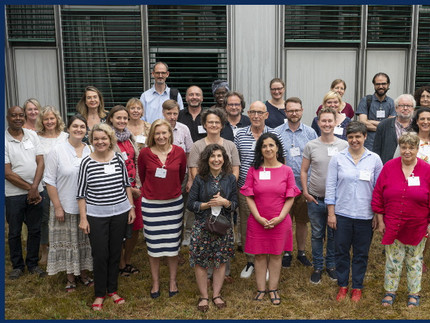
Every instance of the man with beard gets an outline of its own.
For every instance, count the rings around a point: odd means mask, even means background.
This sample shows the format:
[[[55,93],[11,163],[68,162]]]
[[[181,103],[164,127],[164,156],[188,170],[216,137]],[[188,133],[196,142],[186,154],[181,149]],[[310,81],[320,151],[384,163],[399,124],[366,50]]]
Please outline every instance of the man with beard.
[[[304,125],[301,121],[303,113],[302,101],[296,97],[290,97],[285,102],[285,111],[288,122],[274,129],[282,143],[286,160],[286,165],[292,168],[294,174],[297,187],[302,191],[301,178],[301,167],[305,145],[310,141],[317,138],[317,134],[311,127]],[[306,198],[301,194],[295,197],[293,206],[290,211],[291,219],[295,218],[296,224],[296,238],[298,250],[297,258],[304,266],[312,266],[305,253],[305,249],[308,230],[307,224],[309,221]],[[282,260],[282,265],[285,269],[291,266],[292,255],[291,254],[292,250],[286,250]]]
[[[165,63],[160,61],[155,64],[152,73],[155,82],[152,88],[146,91],[141,95],[140,100],[144,107],[144,113],[143,120],[144,120],[150,123],[154,122],[157,119],[163,119],[162,109],[162,105],[165,100],[171,99],[173,93],[174,98],[178,103],[181,111],[184,108],[182,98],[178,90],[173,88],[169,88],[166,83],[166,80],[169,76],[168,65]]]
[[[396,113],[393,99],[387,96],[386,94],[389,89],[390,83],[390,77],[385,73],[379,72],[373,77],[372,82],[374,86],[375,92],[373,95],[369,95],[361,99],[357,109],[356,114],[359,115],[359,121],[365,124],[367,128],[367,138],[364,145],[367,149],[372,150],[377,126],[382,120],[394,117]]]
[[[201,124],[201,118],[200,118],[202,111],[203,93],[201,88],[197,86],[193,85],[188,88],[186,92],[186,96],[187,108],[179,112],[178,121],[184,124],[189,128],[193,142],[195,142],[205,137],[206,137],[206,131]]]
[[[391,159],[392,159],[398,144],[398,138],[405,132],[411,130],[411,123],[414,110],[416,103],[414,97],[409,94],[402,94],[394,101],[397,118],[391,118],[381,121],[377,127],[373,147],[373,151],[379,155],[384,164]]]
[[[43,150],[38,137],[34,131],[22,128],[25,122],[23,109],[18,106],[13,106],[7,110],[8,128],[5,132],[5,200],[6,218],[8,225],[8,239],[11,262],[13,269],[9,275],[9,279],[17,279],[24,273],[25,265],[31,274],[38,274],[40,278],[46,276],[46,272],[38,267],[41,223],[43,210],[42,205],[42,197],[39,193],[43,191],[41,183],[44,169]],[[21,235],[23,223],[27,225],[27,233],[26,258],[24,263],[22,248]]]
[[[250,125],[251,124],[250,120],[248,116],[242,114],[245,108],[245,102],[242,94],[238,92],[230,92],[226,94],[224,102],[224,108],[226,112],[227,116],[227,122],[224,128],[221,133],[221,137],[233,141],[236,134],[239,129]]]

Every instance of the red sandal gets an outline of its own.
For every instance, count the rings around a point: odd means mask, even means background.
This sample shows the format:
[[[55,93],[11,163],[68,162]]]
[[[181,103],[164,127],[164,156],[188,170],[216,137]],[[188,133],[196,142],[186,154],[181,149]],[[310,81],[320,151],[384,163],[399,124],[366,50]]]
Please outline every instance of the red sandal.
[[[117,294],[117,292],[112,292],[114,293],[108,293],[108,296],[111,297],[115,304],[121,304],[125,303],[125,301],[121,296],[120,298]],[[118,297],[117,299],[113,299],[113,298],[116,294]]]
[[[98,311],[102,310],[103,306],[103,303],[97,304],[93,303],[91,306],[94,311]],[[96,299],[99,298],[103,300],[106,298],[104,297],[96,297]]]

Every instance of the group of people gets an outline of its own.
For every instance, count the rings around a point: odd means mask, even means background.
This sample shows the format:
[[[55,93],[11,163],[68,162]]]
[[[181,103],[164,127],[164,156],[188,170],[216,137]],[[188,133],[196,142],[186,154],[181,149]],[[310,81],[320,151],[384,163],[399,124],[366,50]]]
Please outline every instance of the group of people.
[[[235,243],[240,244],[246,255],[246,263],[239,277],[246,279],[255,271],[256,289],[255,301],[262,301],[267,294],[273,305],[280,305],[279,281],[282,268],[291,267],[294,235],[297,243],[297,260],[304,266],[313,267],[310,283],[321,283],[323,272],[340,287],[336,298],[340,302],[348,296],[350,270],[352,273],[351,300],[360,301],[374,229],[381,233],[386,259],[384,307],[392,305],[396,297],[403,262],[406,262],[409,295],[407,300],[409,308],[419,306],[422,274],[425,269],[423,256],[430,227],[429,195],[430,185],[430,87],[419,88],[415,96],[404,94],[393,100],[386,95],[390,82],[388,75],[379,72],[373,79],[375,93],[363,98],[355,111],[359,121],[354,121],[354,108],[342,100],[347,84],[341,79],[334,80],[324,97],[310,128],[302,122],[303,110],[302,101],[296,97],[285,98],[285,83],[277,77],[270,82],[271,100],[252,102],[246,114],[243,94],[230,90],[228,82],[219,79],[212,84],[215,105],[206,109],[202,108],[203,92],[198,86],[190,86],[185,93],[186,108],[178,89],[167,87],[168,65],[157,61],[152,72],[155,84],[139,98],[131,98],[125,106],[117,105],[106,112],[102,94],[95,86],[87,86],[77,106],[77,114],[68,118],[66,126],[58,111],[52,106],[41,107],[35,98],[27,100],[23,107],[15,106],[8,109],[5,148],[5,168],[6,218],[9,225],[9,248],[13,268],[8,277],[17,280],[27,269],[41,276],[67,272],[66,292],[75,291],[77,281],[88,287],[94,286],[95,296],[92,309],[102,310],[106,294],[118,305],[126,301],[118,293],[118,276],[128,276],[141,272],[130,262],[141,231],[146,244],[152,281],[150,298],[160,298],[160,258],[166,257],[169,270],[169,298],[180,293],[176,281],[181,244],[189,247],[189,263],[194,269],[199,295],[197,309],[205,313],[209,308],[208,284],[212,284],[212,302],[218,310],[228,306],[221,293],[224,281],[231,282],[230,263],[235,254]],[[22,222],[27,224],[28,232],[26,261],[22,258],[21,235]],[[305,253],[309,221],[311,228],[312,262]],[[42,251],[41,264],[47,263],[47,274],[39,265],[39,244]]]

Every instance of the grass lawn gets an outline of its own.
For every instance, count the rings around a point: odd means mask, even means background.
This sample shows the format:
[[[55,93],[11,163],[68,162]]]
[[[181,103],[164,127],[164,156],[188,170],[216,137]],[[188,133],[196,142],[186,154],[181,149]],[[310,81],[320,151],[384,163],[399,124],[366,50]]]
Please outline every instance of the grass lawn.
[[[253,274],[250,279],[240,279],[240,273],[246,263],[244,254],[238,251],[231,264],[231,272],[234,279],[233,283],[224,285],[222,294],[227,303],[227,308],[218,311],[211,302],[209,312],[203,313],[196,310],[198,291],[193,271],[188,262],[188,247],[182,247],[181,253],[187,261],[178,269],[178,286],[180,293],[172,298],[168,298],[168,270],[165,264],[161,266],[161,297],[154,300],[149,297],[151,285],[148,257],[142,234],[134,254],[132,263],[142,271],[138,274],[128,277],[119,277],[119,293],[127,302],[122,305],[116,305],[107,296],[102,312],[93,312],[90,307],[94,299],[93,290],[79,283],[75,293],[65,293],[66,277],[65,273],[40,279],[27,273],[18,280],[12,281],[7,278],[11,269],[6,234],[5,263],[5,319],[155,319],[241,319],[345,319],[430,320],[430,272],[423,275],[420,307],[412,309],[406,308],[407,298],[406,277],[404,272],[394,305],[390,308],[384,308],[379,304],[384,294],[383,286],[385,257],[382,253],[383,248],[380,244],[380,235],[375,233],[370,252],[369,262],[362,299],[357,305],[348,299],[341,303],[336,302],[337,284],[329,280],[328,276],[324,273],[322,281],[319,285],[311,284],[309,280],[312,269],[303,266],[294,257],[291,268],[283,269],[279,286],[282,302],[280,306],[272,306],[267,295],[263,302],[252,301],[256,290],[255,278]],[[311,251],[309,242],[307,248],[308,256]],[[209,297],[213,296],[210,289]]]

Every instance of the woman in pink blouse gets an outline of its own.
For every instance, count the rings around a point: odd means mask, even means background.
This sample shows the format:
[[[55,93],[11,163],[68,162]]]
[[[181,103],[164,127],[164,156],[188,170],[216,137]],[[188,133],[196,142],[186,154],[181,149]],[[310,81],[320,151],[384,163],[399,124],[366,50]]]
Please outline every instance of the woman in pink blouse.
[[[400,153],[401,157],[389,161],[385,164],[377,181],[373,194],[371,205],[378,219],[378,231],[383,235],[382,242],[385,247],[386,261],[384,286],[386,293],[382,301],[382,306],[391,306],[396,298],[396,292],[399,284],[403,263],[406,262],[407,281],[409,294],[408,299],[408,308],[419,307],[421,285],[423,252],[426,240],[425,236],[430,232],[430,208],[429,204],[430,182],[430,165],[418,158],[419,138],[415,133],[405,133],[399,139]]]

